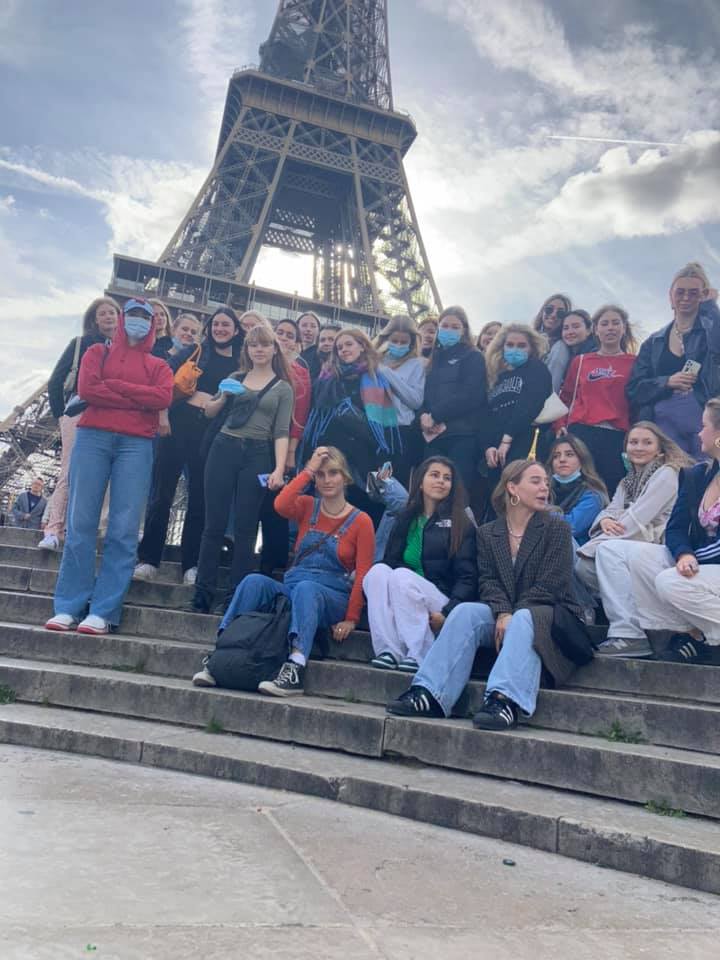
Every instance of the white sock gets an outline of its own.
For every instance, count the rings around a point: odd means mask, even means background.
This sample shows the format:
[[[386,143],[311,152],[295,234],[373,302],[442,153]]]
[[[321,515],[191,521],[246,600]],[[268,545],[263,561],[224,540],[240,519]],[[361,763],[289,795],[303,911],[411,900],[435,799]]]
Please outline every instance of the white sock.
[[[289,657],[290,661],[302,667],[306,666],[307,660],[305,656],[301,652],[293,650]]]

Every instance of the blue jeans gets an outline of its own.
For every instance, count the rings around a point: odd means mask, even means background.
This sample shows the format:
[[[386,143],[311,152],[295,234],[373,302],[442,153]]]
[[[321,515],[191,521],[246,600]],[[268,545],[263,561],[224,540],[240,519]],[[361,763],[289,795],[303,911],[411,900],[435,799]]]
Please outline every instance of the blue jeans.
[[[290,648],[299,650],[307,660],[310,655],[317,630],[321,627],[328,627],[344,620],[350,591],[337,590],[309,579],[286,585],[261,574],[248,574],[238,586],[221,623],[220,630],[225,629],[232,620],[242,613],[269,610],[275,597],[281,593],[291,600],[291,621],[289,633]]]
[[[453,609],[413,680],[413,685],[426,688],[439,703],[448,717],[469,679],[475,655],[479,647],[494,648],[495,618],[487,605],[479,603],[461,603]],[[503,645],[488,679],[486,693],[497,692],[512,700],[528,716],[534,714],[540,681],[542,662],[533,647],[534,631],[530,610],[520,609],[513,615],[506,630]]]
[[[72,456],[69,475],[69,497],[67,519],[67,534],[55,594],[54,609],[56,614],[68,614],[77,619],[82,618],[89,603],[89,612],[115,625],[120,621],[123,601],[132,577],[138,543],[138,534],[149,489],[153,462],[152,439],[83,427],[78,429]],[[111,484],[108,524],[99,572],[95,575],[96,549],[101,510],[108,483]]]

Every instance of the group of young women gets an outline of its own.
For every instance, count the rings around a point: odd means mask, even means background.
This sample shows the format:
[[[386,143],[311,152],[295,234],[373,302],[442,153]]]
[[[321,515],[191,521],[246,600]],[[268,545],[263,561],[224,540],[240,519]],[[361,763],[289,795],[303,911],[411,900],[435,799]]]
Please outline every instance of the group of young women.
[[[532,325],[488,323],[475,340],[465,311],[456,305],[417,326],[408,316],[395,316],[372,342],[363,331],[322,324],[312,313],[271,326],[261,314],[221,308],[201,328],[195,317],[181,314],[171,323],[163,305],[131,300],[122,312],[105,297],[89,310],[82,338],[68,346],[53,375],[71,491],[65,544],[51,628],[103,633],[118,623],[130,576],[152,580],[157,574],[178,479],[184,474],[189,492],[181,548],[184,581],[195,586],[189,609],[204,614],[219,607],[231,615],[269,605],[279,590],[294,604],[287,663],[262,692],[282,696],[300,692],[315,629],[324,625],[340,641],[357,625],[366,596],[376,667],[416,674],[410,690],[391,710],[449,714],[477,647],[495,642],[499,651],[482,725],[533,711],[542,664],[561,683],[570,667],[553,644],[547,610],[557,603],[583,615],[601,598],[611,626],[601,653],[610,656],[650,655],[647,634],[661,619],[678,627],[671,657],[702,660],[715,639],[713,616],[690,620],[681,606],[673,619],[637,606],[657,587],[648,578],[672,569],[663,540],[666,525],[677,532],[678,568],[695,590],[712,591],[713,580],[699,568],[712,560],[720,510],[700,471],[692,459],[715,454],[717,371],[720,317],[700,265],[690,264],[675,277],[669,294],[675,317],[656,346],[654,334],[635,357],[635,340],[626,310],[611,304],[590,315],[559,294],[544,303]],[[371,477],[392,473],[408,504],[393,518],[387,545],[374,567],[375,533],[386,509],[374,493]],[[107,485],[110,489],[107,536],[98,578],[91,560]],[[704,520],[672,525],[668,520],[681,501],[692,515],[699,490]],[[228,538],[233,541],[228,590],[217,591],[221,554]],[[41,545],[56,550],[65,526],[59,497],[55,522]],[[654,401],[652,420],[636,422],[637,398]],[[77,418],[63,405],[74,391],[87,408]],[[677,499],[679,470],[688,467],[692,490]],[[269,574],[286,566],[292,537],[295,557],[281,584]],[[655,546],[661,554],[636,566],[634,553]],[[258,525],[263,531],[262,573],[255,573]],[[634,587],[634,566],[649,570],[643,587]],[[664,419],[668,436],[657,427],[655,414]],[[145,528],[138,547],[137,537],[144,508]],[[673,603],[666,590],[655,605]],[[495,487],[486,508],[476,504]],[[464,637],[462,654],[454,646],[458,633]],[[204,669],[197,682],[212,682]]]

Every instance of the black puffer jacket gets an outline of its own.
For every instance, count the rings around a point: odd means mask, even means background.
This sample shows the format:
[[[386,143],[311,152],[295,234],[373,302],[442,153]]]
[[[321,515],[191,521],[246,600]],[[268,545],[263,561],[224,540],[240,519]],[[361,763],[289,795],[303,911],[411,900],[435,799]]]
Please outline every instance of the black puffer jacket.
[[[449,557],[452,526],[452,520],[447,509],[441,508],[429,518],[423,532],[422,566],[425,578],[432,583],[450,599],[441,612],[446,616],[459,603],[476,600],[477,594],[477,556],[474,524],[469,519],[459,550],[453,557]],[[383,559],[384,563],[393,568],[406,567],[403,558],[407,542],[407,536],[413,517],[408,511],[404,511],[398,517],[392,529]]]
[[[487,416],[487,385],[484,356],[477,350],[463,342],[453,347],[447,348],[436,347],[427,375],[421,412],[431,414],[435,423],[446,423],[446,436],[474,436],[482,432]]]

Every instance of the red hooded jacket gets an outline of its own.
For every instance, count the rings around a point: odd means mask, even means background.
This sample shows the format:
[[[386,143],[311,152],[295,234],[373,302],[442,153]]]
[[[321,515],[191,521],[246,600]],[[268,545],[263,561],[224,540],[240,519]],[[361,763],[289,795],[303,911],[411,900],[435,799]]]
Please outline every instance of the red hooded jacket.
[[[150,355],[155,339],[152,326],[147,336],[135,346],[130,347],[124,327],[124,318],[121,314],[117,330],[109,348],[102,344],[96,344],[87,349],[80,364],[78,379],[78,395],[89,404],[80,417],[78,426],[103,430],[133,436],[152,438],[158,431],[158,412],[171,406],[173,391],[173,374],[168,364],[162,359]]]

